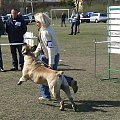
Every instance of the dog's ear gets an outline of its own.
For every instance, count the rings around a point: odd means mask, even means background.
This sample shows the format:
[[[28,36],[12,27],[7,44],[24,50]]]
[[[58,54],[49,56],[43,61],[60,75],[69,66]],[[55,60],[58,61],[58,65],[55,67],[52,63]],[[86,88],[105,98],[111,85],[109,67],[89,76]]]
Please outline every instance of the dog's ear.
[[[28,43],[23,43],[22,46],[26,46],[27,44]]]
[[[35,45],[31,47],[31,51],[34,52],[36,50],[37,46],[38,45]]]

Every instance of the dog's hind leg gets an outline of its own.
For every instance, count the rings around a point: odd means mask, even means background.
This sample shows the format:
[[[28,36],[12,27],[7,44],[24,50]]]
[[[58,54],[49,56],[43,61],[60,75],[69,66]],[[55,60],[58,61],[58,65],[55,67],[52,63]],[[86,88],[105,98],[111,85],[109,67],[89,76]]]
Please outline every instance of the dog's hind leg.
[[[68,98],[72,105],[73,110],[76,111],[77,111],[77,107],[73,100],[73,99],[70,92],[69,86],[63,85],[61,89],[65,92]]]
[[[62,81],[63,80],[61,88],[66,94],[72,105],[72,107],[74,110],[75,112],[77,110],[76,106],[71,95],[70,89],[66,79],[64,76],[61,76]]]
[[[49,86],[49,87],[54,98],[57,99],[60,104],[60,108],[59,108],[62,112],[64,109],[64,102],[60,96],[60,90],[59,86]]]
[[[62,112],[64,109],[64,102],[60,96],[60,93],[56,93],[58,94],[55,94],[55,98],[59,101],[60,105],[60,108],[59,108]]]

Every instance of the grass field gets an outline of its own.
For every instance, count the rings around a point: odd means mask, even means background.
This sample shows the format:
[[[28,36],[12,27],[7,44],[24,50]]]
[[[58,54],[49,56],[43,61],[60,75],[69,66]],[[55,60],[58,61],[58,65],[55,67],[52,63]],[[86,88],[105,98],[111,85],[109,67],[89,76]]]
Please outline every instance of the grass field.
[[[81,32],[75,36],[75,35],[72,36],[68,35],[70,32],[70,25],[71,24],[67,23],[67,27],[60,27],[60,20],[56,21],[53,21],[54,26],[56,33],[58,37],[61,48],[61,61],[59,66],[59,70],[63,70],[65,74],[71,76],[78,81],[79,90],[78,90],[77,94],[73,94],[72,88],[71,91],[73,96],[76,103],[78,107],[78,112],[74,112],[71,107],[70,103],[62,91],[61,92],[62,96],[66,101],[65,111],[59,111],[59,103],[55,100],[43,102],[38,101],[38,97],[40,96],[40,91],[39,93],[38,85],[33,83],[29,81],[19,86],[16,84],[21,76],[21,71],[13,72],[8,70],[12,67],[11,60],[10,50],[8,46],[2,46],[3,57],[4,67],[8,72],[0,73],[0,120],[120,120],[120,79],[110,80],[106,80],[102,81],[101,78],[107,78],[108,76],[107,70],[108,64],[107,44],[97,44],[97,52],[96,79],[95,76],[95,57],[94,40],[101,41],[107,40],[107,25],[104,23],[89,23],[91,24],[83,23],[81,25]],[[120,68],[119,65],[120,56],[116,54],[111,55],[111,64],[113,68],[118,69]],[[28,27],[28,31],[33,31],[35,36],[37,34],[37,26],[31,23]],[[8,43],[7,37],[3,36],[0,41],[2,43]],[[120,78],[119,73],[111,73],[111,77],[116,77]]]

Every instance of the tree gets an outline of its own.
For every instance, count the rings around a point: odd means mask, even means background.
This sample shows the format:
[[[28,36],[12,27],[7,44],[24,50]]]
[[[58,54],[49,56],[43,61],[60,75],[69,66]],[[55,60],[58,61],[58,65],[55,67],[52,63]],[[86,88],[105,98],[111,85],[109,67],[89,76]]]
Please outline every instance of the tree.
[[[74,4],[74,0],[66,0],[66,4],[71,6],[74,7],[75,7]]]
[[[89,6],[91,6],[93,1],[95,0],[84,0],[85,3]]]
[[[77,12],[79,11],[83,11],[83,0],[73,0],[76,8]]]

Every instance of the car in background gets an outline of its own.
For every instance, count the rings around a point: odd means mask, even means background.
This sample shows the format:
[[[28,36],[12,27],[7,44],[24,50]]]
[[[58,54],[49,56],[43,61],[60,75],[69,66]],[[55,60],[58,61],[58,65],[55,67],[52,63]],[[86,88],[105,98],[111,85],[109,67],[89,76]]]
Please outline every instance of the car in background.
[[[3,22],[5,24],[8,19],[8,17],[6,16],[0,16],[0,18]]]
[[[26,15],[22,15],[23,18],[27,26],[30,22],[30,20],[28,16]]]
[[[81,19],[81,23],[85,22],[90,23],[90,18],[94,12],[86,12],[84,13],[83,13],[80,19]]]
[[[9,18],[11,18],[11,14],[7,14],[5,15]]]
[[[97,22],[102,22],[106,23],[108,18],[107,19],[107,14],[103,13],[93,13],[91,17],[90,18],[90,22],[99,23]]]
[[[85,13],[81,13],[80,16],[80,23],[84,23],[85,22],[90,23],[90,18],[94,12],[83,12]],[[71,24],[72,19],[70,18],[68,19]]]
[[[23,18],[27,26],[30,22],[31,22],[28,16],[29,15],[21,15]],[[7,14],[6,17],[9,18],[11,17],[11,14]]]
[[[25,14],[25,16],[28,16],[30,21],[30,23],[35,22],[35,19],[33,14],[31,13],[27,13],[29,14]]]
[[[88,12],[79,14],[80,16],[80,23],[86,22],[89,23],[90,21],[90,17],[93,12]],[[70,18],[67,20],[71,23],[72,22],[72,18]]]

